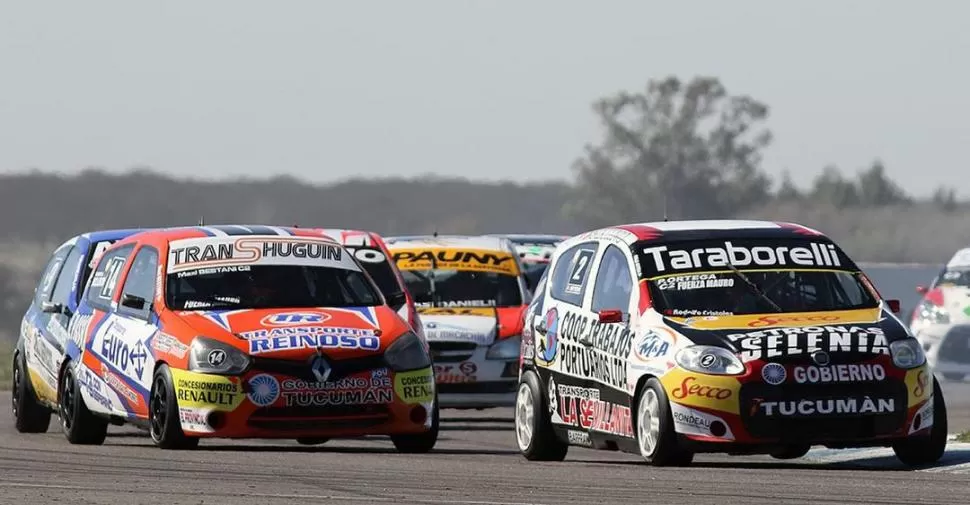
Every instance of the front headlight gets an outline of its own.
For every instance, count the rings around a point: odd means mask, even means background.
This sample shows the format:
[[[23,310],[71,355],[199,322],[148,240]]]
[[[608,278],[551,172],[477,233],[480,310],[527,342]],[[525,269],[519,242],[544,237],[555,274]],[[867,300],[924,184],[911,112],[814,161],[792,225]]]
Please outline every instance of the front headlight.
[[[926,361],[925,355],[919,341],[914,338],[906,338],[891,343],[889,347],[892,357],[894,365],[903,369],[912,369],[923,365]]]
[[[250,357],[238,349],[230,345],[211,338],[199,336],[192,340],[189,356],[189,371],[201,373],[224,375],[237,375],[243,373],[248,367],[250,363]]]
[[[521,351],[521,336],[516,336],[501,340],[491,345],[486,354],[486,359],[493,360],[509,360],[518,359]]]
[[[920,304],[916,311],[916,320],[923,323],[934,324],[948,324],[950,321],[949,313],[941,306],[925,301]]]
[[[417,335],[409,331],[390,344],[384,354],[385,360],[390,367],[396,372],[400,372],[425,368],[431,366],[431,359],[422,342]]]
[[[717,375],[738,375],[744,372],[745,368],[738,357],[727,349],[711,346],[693,345],[683,349],[675,355],[675,360],[678,365],[687,370],[698,373]]]

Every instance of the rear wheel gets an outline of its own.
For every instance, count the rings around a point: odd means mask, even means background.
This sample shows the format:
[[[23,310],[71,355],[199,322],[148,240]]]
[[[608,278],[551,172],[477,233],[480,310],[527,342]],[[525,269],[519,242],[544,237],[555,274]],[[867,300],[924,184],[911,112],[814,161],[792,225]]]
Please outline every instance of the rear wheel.
[[[548,400],[544,398],[537,374],[532,371],[525,371],[522,375],[516,398],[515,413],[515,432],[518,447],[526,459],[534,461],[561,461],[565,459],[569,448],[568,444],[557,437],[554,431],[549,417]]]
[[[657,378],[649,378],[637,399],[637,440],[641,455],[648,463],[657,466],[678,466],[689,465],[693,459],[693,453],[679,447],[675,432],[668,398]]]
[[[12,392],[11,396],[12,404],[12,411],[17,431],[23,433],[43,433],[47,431],[50,423],[51,413],[49,409],[37,401],[34,391],[30,385],[30,381],[25,360],[22,353],[17,353],[13,361]]]
[[[437,394],[433,400],[431,416],[432,421],[430,429],[423,433],[399,435],[392,435],[391,438],[394,445],[399,452],[406,453],[426,453],[432,450],[436,444],[439,432],[439,408]]]
[[[102,445],[106,437],[108,423],[106,419],[97,416],[88,409],[80,392],[75,373],[75,365],[69,363],[65,368],[62,374],[59,391],[59,414],[63,431],[68,441],[73,444],[88,445]]]
[[[934,378],[933,411],[933,425],[929,436],[908,438],[894,444],[893,449],[898,459],[908,466],[921,466],[937,462],[944,455],[948,434],[947,412],[943,393],[938,383]]]
[[[155,445],[163,449],[191,449],[197,447],[199,443],[199,438],[186,436],[181,427],[176,395],[168,366],[163,364],[155,371],[152,388],[150,393],[149,410],[150,435]]]

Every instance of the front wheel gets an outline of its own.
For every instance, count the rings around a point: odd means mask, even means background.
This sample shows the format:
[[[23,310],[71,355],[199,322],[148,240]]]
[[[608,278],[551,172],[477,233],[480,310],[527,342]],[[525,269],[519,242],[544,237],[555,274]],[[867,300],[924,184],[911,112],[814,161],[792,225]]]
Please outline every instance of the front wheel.
[[[86,406],[76,379],[74,364],[69,363],[65,368],[62,374],[59,391],[59,414],[63,431],[68,441],[73,444],[86,445],[102,445],[106,437],[108,421],[92,413]]]
[[[432,406],[432,410],[431,414],[432,418],[431,428],[426,432],[417,434],[393,435],[391,437],[393,444],[399,452],[415,454],[418,453],[426,453],[432,450],[437,441],[439,432],[439,408],[437,396],[435,396]]]
[[[198,446],[199,438],[186,436],[181,427],[178,405],[169,367],[164,364],[159,366],[154,375],[149,404],[149,415],[150,433],[152,440],[157,447],[164,449],[191,449]]]
[[[785,460],[801,458],[807,454],[810,450],[811,446],[807,444],[800,445],[792,445],[779,448],[769,454],[770,456],[776,459]]]
[[[693,459],[693,453],[679,447],[673,425],[673,421],[668,397],[659,381],[655,378],[649,378],[637,399],[637,439],[641,456],[649,463],[655,466],[676,466],[689,465]]]
[[[893,445],[893,450],[900,461],[909,466],[921,466],[937,462],[944,455],[948,434],[947,412],[943,393],[935,378],[933,384],[934,389],[933,400],[933,424],[929,437],[908,438]]]
[[[51,417],[51,413],[49,409],[38,402],[30,385],[30,381],[25,360],[22,353],[17,353],[13,361],[11,407],[17,431],[23,433],[45,433],[48,429]]]
[[[533,461],[561,461],[565,459],[569,448],[568,444],[557,437],[552,427],[542,389],[539,384],[539,379],[534,371],[525,371],[522,376],[516,398],[515,413],[515,428],[516,440],[520,451],[526,459]]]

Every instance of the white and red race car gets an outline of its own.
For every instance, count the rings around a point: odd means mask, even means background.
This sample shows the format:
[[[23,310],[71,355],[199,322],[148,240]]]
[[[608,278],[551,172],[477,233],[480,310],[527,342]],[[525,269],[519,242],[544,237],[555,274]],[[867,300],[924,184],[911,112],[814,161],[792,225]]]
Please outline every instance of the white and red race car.
[[[922,344],[928,360],[935,373],[949,380],[961,380],[970,375],[970,248],[958,250],[928,287],[921,286],[916,289],[923,294],[923,298],[914,310],[910,326],[912,332]]]

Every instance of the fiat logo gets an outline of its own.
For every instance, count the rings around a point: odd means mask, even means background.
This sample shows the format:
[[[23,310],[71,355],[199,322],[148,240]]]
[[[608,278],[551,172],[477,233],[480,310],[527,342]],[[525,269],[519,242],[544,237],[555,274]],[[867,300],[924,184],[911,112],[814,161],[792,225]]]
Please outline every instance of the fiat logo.
[[[817,351],[812,354],[812,358],[815,363],[820,366],[827,366],[830,362],[830,358],[829,354],[824,351]]]

